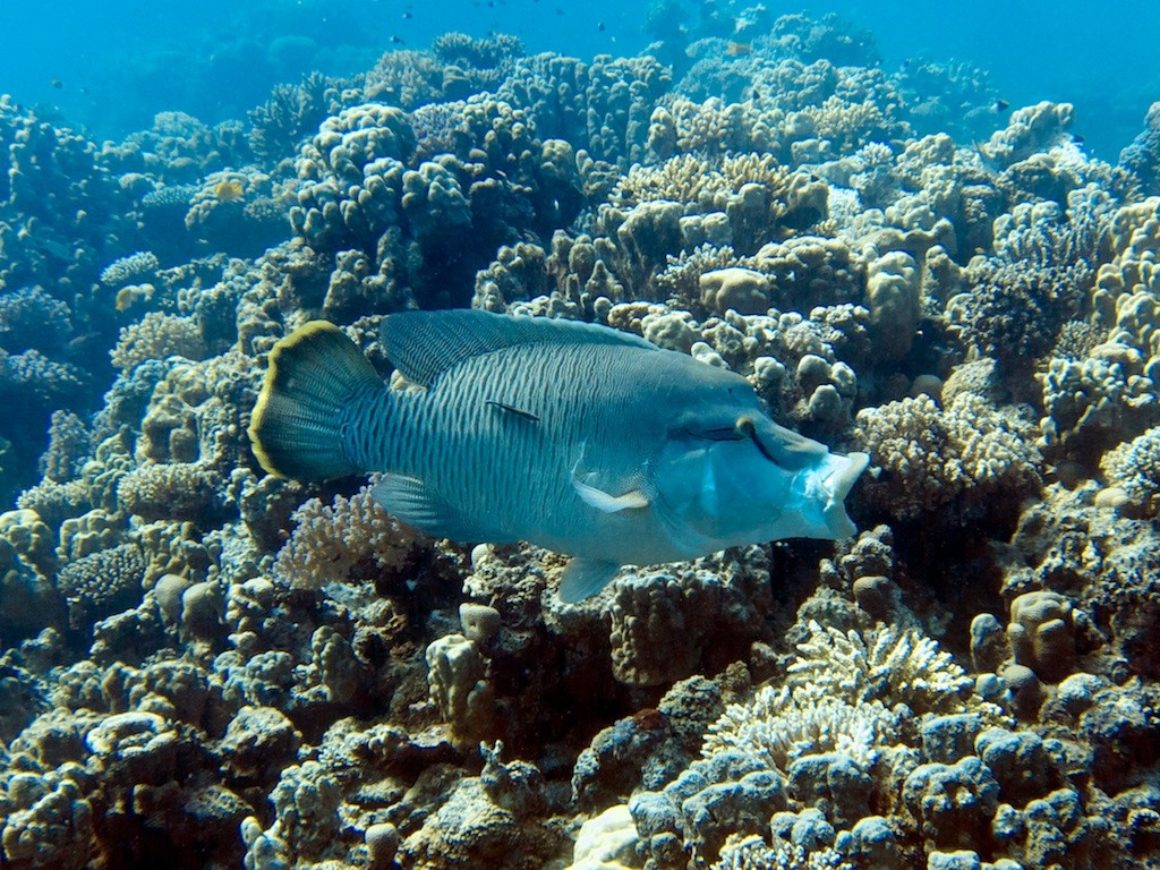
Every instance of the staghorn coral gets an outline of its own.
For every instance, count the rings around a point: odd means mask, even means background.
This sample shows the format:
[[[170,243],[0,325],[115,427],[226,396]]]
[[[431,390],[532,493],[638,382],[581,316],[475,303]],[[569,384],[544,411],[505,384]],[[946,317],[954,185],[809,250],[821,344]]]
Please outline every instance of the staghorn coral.
[[[811,637],[797,646],[801,656],[787,668],[788,686],[807,685],[821,692],[863,703],[881,697],[904,703],[918,713],[944,711],[959,704],[969,694],[973,682],[934,641],[912,630],[901,631],[889,626],[880,630],[870,644],[859,632],[846,632],[811,621],[808,625]]]
[[[871,835],[874,822],[866,818],[868,805],[878,800],[892,806],[905,803],[914,769],[915,713],[923,710],[922,753],[937,767],[934,759],[971,751],[971,738],[982,719],[1005,722],[1001,710],[972,693],[974,682],[937,644],[917,631],[883,626],[870,641],[854,630],[845,633],[804,617],[806,637],[784,669],[786,680],[780,685],[766,685],[744,701],[732,704],[706,729],[700,758],[658,791],[639,793],[628,803],[646,852],[659,864],[672,861],[683,840],[695,867],[724,855],[729,836],[761,835],[767,847],[797,846],[807,850],[838,846],[829,859],[850,859],[872,853],[899,863],[901,851],[893,836]],[[785,812],[787,798],[800,813]]]
[[[743,837],[732,837],[726,841],[719,858],[712,866],[713,870],[758,870],[762,868],[800,868],[804,870],[851,870],[855,865],[842,859],[838,853],[828,848],[807,850],[804,846],[781,843],[771,848],[760,836],[751,835]]]
[[[250,149],[258,156],[267,160],[277,160],[296,150],[302,140],[316,131],[323,120],[337,111],[341,103],[341,91],[346,82],[311,71],[296,85],[283,84],[275,87],[266,102],[247,113],[250,126],[248,137]]]
[[[877,755],[877,748],[890,745],[896,736],[902,713],[888,710],[878,699],[854,705],[842,698],[829,695],[823,687],[801,687],[792,689],[788,686],[776,691],[769,685],[758,691],[748,704],[730,706],[707,731],[702,752],[707,757],[730,750],[742,751],[760,758],[771,767],[785,772],[800,756],[820,752],[837,751],[864,765],[872,765]]]

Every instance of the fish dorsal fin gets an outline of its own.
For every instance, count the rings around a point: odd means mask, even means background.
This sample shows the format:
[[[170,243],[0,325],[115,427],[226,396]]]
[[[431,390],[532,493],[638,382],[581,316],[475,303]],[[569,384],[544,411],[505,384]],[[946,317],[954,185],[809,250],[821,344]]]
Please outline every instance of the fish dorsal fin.
[[[538,317],[510,316],[478,310],[447,310],[424,312],[407,312],[388,316],[381,326],[381,338],[389,361],[411,382],[428,388],[444,372],[468,359],[510,347],[538,344],[584,344],[629,346],[645,350],[660,350],[643,338],[599,325]]]

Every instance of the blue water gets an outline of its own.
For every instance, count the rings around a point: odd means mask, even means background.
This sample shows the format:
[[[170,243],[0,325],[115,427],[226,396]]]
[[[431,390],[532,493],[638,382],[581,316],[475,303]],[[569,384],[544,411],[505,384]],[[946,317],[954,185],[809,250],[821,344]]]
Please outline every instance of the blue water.
[[[195,4],[144,0],[77,0],[49,5],[42,0],[6,0],[0,7],[0,89],[45,114],[50,107],[98,137],[117,137],[147,125],[158,110],[184,110],[210,123],[242,115],[264,99],[272,86],[317,68],[332,75],[367,69],[385,47],[425,48],[435,36],[452,28],[479,37],[493,30],[518,34],[529,51],[554,51],[586,58],[596,53],[635,54],[651,41],[644,29],[647,4],[599,0],[458,0],[434,3],[421,0],[204,0]],[[816,16],[830,11],[871,32],[885,66],[893,69],[913,58],[968,61],[990,72],[994,86],[1013,107],[1047,99],[1073,102],[1078,111],[1076,128],[1093,152],[1110,160],[1139,131],[1146,107],[1160,95],[1160,4],[1138,0],[1095,6],[1085,2],[1016,3],[993,0],[963,4],[849,0],[843,3],[769,4],[774,16],[800,10]],[[695,25],[702,4],[687,3],[688,22]],[[716,4],[722,16],[731,16],[734,8],[724,2]]]

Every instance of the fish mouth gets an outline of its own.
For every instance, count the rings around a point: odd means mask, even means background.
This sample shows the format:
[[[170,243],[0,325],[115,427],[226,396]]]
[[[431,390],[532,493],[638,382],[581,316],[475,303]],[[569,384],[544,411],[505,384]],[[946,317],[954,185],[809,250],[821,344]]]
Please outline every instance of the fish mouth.
[[[844,501],[849,492],[869,463],[869,454],[862,452],[855,452],[842,456],[836,455],[829,457],[831,468],[822,480],[822,486],[827,498],[823,513],[828,529],[835,539],[850,537],[856,533],[857,528],[846,512]]]

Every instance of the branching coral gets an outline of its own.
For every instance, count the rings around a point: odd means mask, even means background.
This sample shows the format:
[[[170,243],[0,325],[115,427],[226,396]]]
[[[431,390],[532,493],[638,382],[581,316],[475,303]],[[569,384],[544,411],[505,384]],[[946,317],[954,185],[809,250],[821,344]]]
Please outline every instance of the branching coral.
[[[650,16],[660,58],[526,56],[514,37],[441,36],[428,51],[390,51],[370,73],[280,87],[243,123],[210,124],[164,112],[149,130],[103,145],[0,99],[0,399],[21,410],[0,427],[0,495],[43,477],[0,523],[0,799],[0,862],[74,866],[119,856],[144,866],[191,854],[219,866],[564,866],[582,817],[616,806],[588,826],[574,860],[665,867],[976,867],[1155,863],[1160,799],[1155,780],[1160,554],[1156,541],[1160,352],[1160,210],[1154,117],[1117,169],[1083,153],[1065,103],[1022,109],[995,135],[995,92],[979,70],[920,59],[888,72],[866,34],[837,22],[706,3],[682,29],[677,3],[660,2]],[[474,307],[608,324],[748,378],[774,418],[842,451],[865,447],[875,461],[848,504],[864,532],[853,542],[784,541],[683,564],[629,568],[606,597],[567,606],[551,592],[563,558],[525,545],[461,548],[420,540],[360,492],[263,477],[243,434],[272,344],[308,318],[336,322],[385,370],[379,321],[399,310],[465,305],[474,286]],[[967,676],[948,653],[969,645],[978,675]],[[522,761],[477,743],[500,734]]]
[[[1101,461],[1101,465],[1111,484],[1122,489],[1130,504],[1147,516],[1160,516],[1160,427],[1153,427],[1131,441],[1123,444],[1107,453]]]
[[[1018,500],[1034,493],[1039,487],[1041,458],[1031,439],[1034,428],[1014,414],[996,411],[976,395],[962,392],[944,411],[925,395],[862,411],[858,415],[859,436],[880,472],[865,483],[866,498],[899,519],[912,520],[938,507],[956,506],[954,513],[963,518],[997,511],[996,497],[1008,499],[1008,509],[1018,509]]]
[[[854,703],[829,693],[825,687],[803,685],[792,688],[786,686],[779,690],[767,686],[758,691],[749,703],[728,706],[723,716],[708,729],[702,750],[706,757],[732,749],[756,756],[775,769],[787,771],[791,763],[802,755],[838,751],[865,765],[873,764],[878,750],[894,741],[903,714],[888,709],[878,700]]]
[[[205,353],[205,343],[197,323],[191,319],[157,312],[150,312],[140,321],[122,329],[119,341],[111,354],[112,363],[126,375],[144,361],[179,356],[195,360],[200,359]]]
[[[845,697],[853,703],[867,703],[875,699],[906,704],[917,713],[943,712],[961,705],[971,692],[973,681],[935,641],[911,629],[903,630],[890,626],[880,629],[869,643],[858,631],[843,632],[832,626],[822,626],[812,620],[808,626],[811,637],[797,646],[801,656],[787,667],[788,685],[810,687],[826,697]]]
[[[372,496],[372,487],[367,486],[350,498],[337,495],[331,505],[326,505],[319,499],[310,499],[292,515],[296,527],[289,540],[279,553],[275,562],[275,572],[295,587],[318,588],[327,582],[346,582],[377,579],[398,571],[411,559],[416,543],[415,535],[387,513]]]

